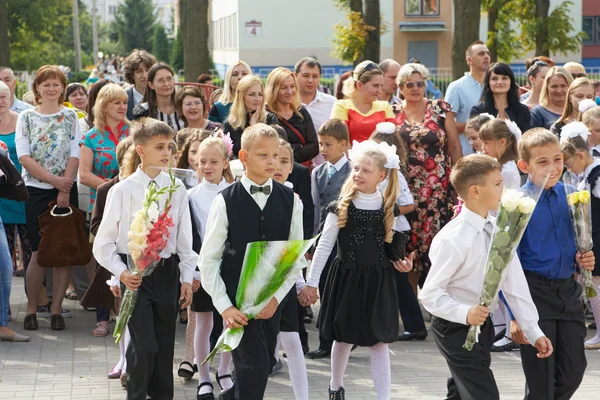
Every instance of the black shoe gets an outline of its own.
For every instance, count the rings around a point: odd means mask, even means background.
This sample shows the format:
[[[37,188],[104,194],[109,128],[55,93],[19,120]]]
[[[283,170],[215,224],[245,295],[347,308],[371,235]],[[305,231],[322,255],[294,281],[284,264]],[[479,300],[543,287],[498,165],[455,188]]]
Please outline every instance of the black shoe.
[[[24,320],[24,329],[27,330],[37,330],[38,328],[38,323],[35,312],[31,314],[27,315]]]
[[[304,316],[303,319],[304,324],[311,324],[313,320],[312,318],[308,316]]]
[[[229,389],[223,390],[220,392],[219,396],[219,400],[235,400],[235,383],[234,386]]]
[[[189,362],[188,361],[184,361],[180,364],[177,375],[185,380],[190,380],[198,370],[197,365],[193,365]],[[188,366],[190,368],[184,368],[184,366]]]
[[[306,353],[306,357],[310,358],[311,359],[320,359],[329,357],[331,353],[330,351],[321,349],[317,349],[317,350]]]
[[[51,329],[56,331],[65,329],[65,322],[61,314],[54,314],[52,315],[51,316]]]
[[[498,341],[504,337],[506,336],[506,327],[499,332],[499,333],[495,335],[494,342],[494,343]]]
[[[497,346],[493,345],[490,349],[490,352],[502,352],[511,351],[519,349],[519,344],[511,341],[511,342],[501,346]]]
[[[306,306],[305,309],[305,316],[313,320],[314,316],[313,312],[310,306]]]
[[[202,382],[197,388],[197,400],[214,400],[214,395],[212,392],[201,394],[198,393],[201,388],[205,386],[210,386],[212,391],[213,387],[212,383],[208,382]]]
[[[423,330],[415,333],[405,332],[403,333],[399,336],[398,341],[410,341],[417,340],[421,341],[426,339],[427,337],[427,330]]]
[[[225,375],[219,376],[218,372],[215,372],[215,376],[217,384],[218,384],[222,391],[223,390],[224,390],[222,385],[221,384],[221,380],[224,379],[228,378],[231,379],[235,386],[235,384],[234,380],[231,374],[227,374]]]
[[[597,329],[596,324],[595,322],[592,323],[587,326],[590,329]]]
[[[328,399],[331,400],[345,400],[345,391],[343,387],[341,387],[336,391],[334,391],[329,388],[329,395]]]

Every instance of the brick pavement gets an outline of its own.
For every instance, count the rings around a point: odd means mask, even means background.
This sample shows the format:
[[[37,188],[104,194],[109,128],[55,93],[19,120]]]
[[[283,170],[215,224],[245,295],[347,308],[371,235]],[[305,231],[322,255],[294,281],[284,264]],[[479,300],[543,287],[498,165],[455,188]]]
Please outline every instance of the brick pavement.
[[[91,334],[95,321],[95,313],[85,311],[73,301],[65,300],[65,307],[73,309],[74,317],[66,320],[67,330],[59,332],[50,331],[49,319],[39,319],[40,329],[32,333],[32,342],[22,344],[0,343],[0,399],[43,400],[123,400],[126,396],[118,380],[108,380],[105,375],[118,359],[118,349],[110,335],[105,338],[94,338]],[[391,344],[392,380],[392,399],[430,400],[443,398],[448,370],[432,340],[428,338],[425,342],[401,343]],[[522,399],[524,383],[518,352],[494,354],[492,366],[500,389],[502,399]],[[360,348],[353,352],[348,365],[345,387],[348,400],[376,399],[370,376],[369,350]],[[600,351],[588,351],[588,367],[583,383],[574,398],[580,400],[596,399],[600,397]],[[326,399],[329,379],[329,360],[307,360],[311,399]],[[14,278],[11,302],[14,320],[10,323],[23,333],[22,323],[26,310],[26,299],[24,294],[22,278]],[[272,400],[294,399],[286,367],[284,372],[270,379],[265,399]],[[176,376],[175,383],[175,400],[195,399],[196,378],[186,383]],[[185,327],[178,323],[174,371],[180,362],[184,349]],[[314,324],[308,326],[311,347],[316,345],[317,334]]]

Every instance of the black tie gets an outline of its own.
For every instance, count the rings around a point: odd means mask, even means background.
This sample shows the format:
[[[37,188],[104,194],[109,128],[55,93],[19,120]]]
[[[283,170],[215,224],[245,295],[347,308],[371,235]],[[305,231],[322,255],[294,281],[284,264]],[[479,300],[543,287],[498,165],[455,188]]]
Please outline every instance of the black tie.
[[[269,195],[271,191],[271,187],[269,185],[265,186],[259,186],[251,185],[250,189],[250,193],[253,194],[260,192],[268,196]]]
[[[148,186],[149,188],[153,183],[155,187],[157,189],[159,189],[159,186],[155,180],[151,180]]]

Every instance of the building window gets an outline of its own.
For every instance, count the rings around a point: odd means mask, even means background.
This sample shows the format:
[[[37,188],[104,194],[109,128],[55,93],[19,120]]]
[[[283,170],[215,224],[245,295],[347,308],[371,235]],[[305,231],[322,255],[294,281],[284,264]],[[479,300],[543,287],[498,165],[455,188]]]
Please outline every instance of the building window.
[[[582,23],[582,29],[584,33],[588,36],[583,40],[583,45],[600,45],[600,17],[584,17]]]
[[[441,2],[438,0],[405,0],[405,14],[408,16],[439,16],[440,14],[439,3]]]
[[[109,15],[115,15],[117,11],[117,6],[110,6],[108,7],[109,11],[108,9],[109,12]]]

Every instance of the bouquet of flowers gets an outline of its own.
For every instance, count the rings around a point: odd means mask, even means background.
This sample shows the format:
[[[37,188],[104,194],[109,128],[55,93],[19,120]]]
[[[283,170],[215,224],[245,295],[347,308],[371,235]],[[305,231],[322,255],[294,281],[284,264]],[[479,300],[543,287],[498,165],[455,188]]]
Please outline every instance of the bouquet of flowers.
[[[170,237],[169,228],[173,227],[173,219],[169,214],[172,196],[179,186],[176,181],[171,169],[169,169],[170,185],[157,190],[156,186],[153,181],[146,190],[142,209],[138,210],[134,215],[130,225],[128,249],[130,254],[128,256],[128,266],[134,275],[146,276],[150,275],[161,259],[161,253],[167,245]],[[120,341],[131,316],[137,300],[137,290],[133,291],[127,288],[123,294],[119,313],[113,335],[117,343]],[[159,201],[163,195],[169,194],[161,213],[159,209]]]
[[[479,305],[489,307],[497,298],[501,283],[529,221],[547,179],[546,176],[541,185],[537,186],[529,182],[522,189],[505,189],[500,201],[500,205],[486,263],[486,267]],[[471,326],[463,347],[470,351],[478,339],[480,327]]]
[[[236,307],[250,319],[255,318],[259,314],[280,288],[285,287],[288,291],[294,283],[289,281],[290,277],[299,275],[302,265],[298,262],[316,241],[318,236],[309,240],[271,241],[264,241],[248,243],[246,250],[238,288],[236,294]],[[229,352],[238,347],[244,333],[244,327],[238,328],[227,328],[219,338],[215,347],[202,364],[211,361],[218,352]]]
[[[591,251],[593,247],[592,234],[591,203],[591,195],[584,181],[580,182],[576,175],[568,171],[563,174],[563,180],[572,223],[578,252],[582,254]],[[592,272],[580,267],[580,272],[585,290],[585,297],[589,299],[596,296],[597,292],[592,280]]]

